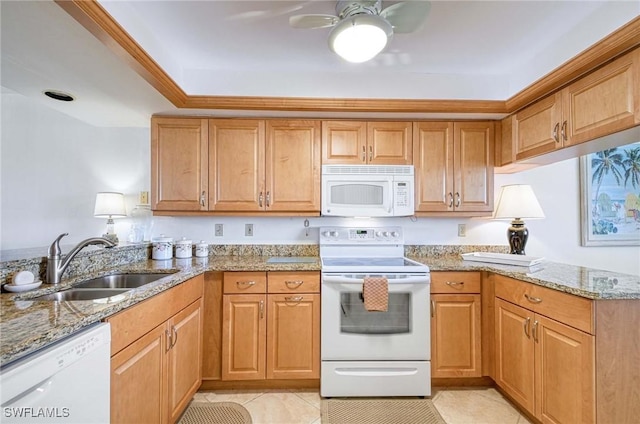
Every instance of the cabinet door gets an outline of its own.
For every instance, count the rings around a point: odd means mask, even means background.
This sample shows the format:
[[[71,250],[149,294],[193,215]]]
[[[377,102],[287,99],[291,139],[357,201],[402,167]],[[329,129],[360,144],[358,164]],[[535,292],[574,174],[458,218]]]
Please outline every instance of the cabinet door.
[[[222,366],[222,380],[258,380],[265,379],[266,347],[266,295],[223,295],[223,343]]]
[[[164,357],[167,349],[165,335],[166,326],[163,324],[148,333],[115,355],[111,359],[111,423],[164,423],[166,419],[166,395]]]
[[[468,295],[432,295],[431,344],[432,355],[431,359],[432,377],[478,377],[482,376],[481,357],[481,300],[479,294]]]
[[[319,378],[320,362],[320,294],[301,294],[268,295],[267,362],[267,379],[310,379]]]
[[[415,172],[415,211],[453,211],[453,133],[454,127],[452,122],[415,122],[413,130],[413,153]]]
[[[561,102],[561,93],[556,93],[524,109],[516,114],[512,122],[515,141],[514,147],[516,160],[520,160],[536,156],[553,151],[562,147],[561,130],[562,117]]]
[[[178,418],[200,386],[202,378],[202,301],[198,300],[177,314],[169,320],[167,328],[170,335],[171,346],[167,354],[168,364],[168,414],[170,422],[175,422]]]
[[[640,121],[640,48],[618,59],[598,70],[584,77],[562,90],[562,103],[564,122],[564,145],[574,145],[638,125]]]
[[[472,211],[476,212],[493,210],[493,189],[494,139],[493,122],[461,122],[454,124],[454,207],[455,211]]]
[[[320,121],[288,121],[275,120],[267,122],[266,131],[267,135],[266,154],[265,203],[266,211],[289,211],[320,212],[320,168],[321,164],[320,151],[320,134],[321,126]]]
[[[595,337],[583,332],[536,314],[535,319],[537,323],[532,334],[535,340],[536,382],[536,416],[544,423],[593,423],[595,419],[595,370],[594,361]]]
[[[322,121],[322,164],[357,164],[361,165],[366,163],[366,145],[367,127],[366,122],[356,121]]]
[[[209,209],[216,211],[257,211],[264,210],[265,200],[264,175],[265,145],[265,125],[263,120],[227,120],[211,119],[209,123]]]
[[[496,346],[495,353],[496,357],[495,370],[496,383],[522,407],[534,415],[534,396],[535,392],[534,381],[534,347],[531,335],[531,327],[533,323],[533,313],[525,309],[496,298],[495,303],[495,338]]]
[[[151,202],[153,210],[185,211],[207,210],[208,168],[207,142],[208,134],[207,120],[203,119],[158,118],[154,117],[151,124]]]
[[[413,164],[412,135],[412,122],[367,122],[367,145],[366,149],[367,163],[371,164],[388,165],[409,165]]]

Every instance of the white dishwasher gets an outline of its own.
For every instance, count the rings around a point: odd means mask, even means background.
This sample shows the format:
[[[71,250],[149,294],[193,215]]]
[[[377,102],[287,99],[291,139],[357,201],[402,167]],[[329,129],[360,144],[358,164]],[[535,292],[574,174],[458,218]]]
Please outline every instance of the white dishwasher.
[[[110,324],[100,323],[92,326],[3,367],[0,372],[0,391],[2,412],[0,418],[1,423],[76,423],[80,424],[99,423],[109,423],[110,415]]]

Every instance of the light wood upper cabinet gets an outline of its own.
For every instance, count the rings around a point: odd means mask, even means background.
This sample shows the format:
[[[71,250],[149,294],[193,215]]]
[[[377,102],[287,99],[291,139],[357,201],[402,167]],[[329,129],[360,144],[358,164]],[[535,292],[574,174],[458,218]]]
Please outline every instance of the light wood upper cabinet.
[[[493,122],[415,122],[413,132],[413,148],[414,152],[416,212],[490,212],[493,208],[493,180],[494,144]]]
[[[257,120],[211,119],[209,123],[209,168],[208,172],[209,194],[209,210],[220,211],[257,211],[264,210],[264,201],[260,202],[260,193],[264,197],[265,147],[265,121]]]
[[[640,124],[640,49],[636,49],[571,84],[565,88],[539,101],[516,113],[513,118],[513,145],[516,160],[526,159],[566,147],[578,144],[620,131]]]
[[[225,120],[211,119],[209,123],[209,209],[213,211],[270,212],[285,212],[289,211],[314,212],[320,210],[320,122],[311,120]]]
[[[194,211],[207,210],[206,192],[208,191],[208,158],[207,149],[208,127],[206,119],[186,118],[169,118],[153,117],[151,121],[151,204],[153,210],[173,210]]]
[[[412,123],[400,121],[373,121],[369,122],[357,121],[322,121],[322,164],[349,164],[412,165]]]
[[[270,211],[306,211],[311,212],[320,210],[320,162],[321,126],[319,121],[307,121],[269,120],[266,127],[266,143],[265,210]]]

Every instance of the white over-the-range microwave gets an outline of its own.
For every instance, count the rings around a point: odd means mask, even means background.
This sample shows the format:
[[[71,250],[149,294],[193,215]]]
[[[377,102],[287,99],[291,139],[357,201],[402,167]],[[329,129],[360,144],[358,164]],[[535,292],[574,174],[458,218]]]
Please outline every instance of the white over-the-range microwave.
[[[321,215],[326,216],[363,217],[385,217],[410,216],[414,214],[414,167],[410,165],[323,165],[321,179]]]

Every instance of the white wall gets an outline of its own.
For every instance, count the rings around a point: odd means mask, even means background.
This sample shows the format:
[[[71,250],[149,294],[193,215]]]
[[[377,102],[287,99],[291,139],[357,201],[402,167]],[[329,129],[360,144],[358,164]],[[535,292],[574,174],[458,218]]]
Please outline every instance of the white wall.
[[[135,205],[138,191],[150,189],[149,150],[149,129],[92,127],[17,94],[2,92],[1,159],[1,249],[47,246],[60,233],[69,231],[68,244],[104,232],[104,220],[92,217],[96,191],[121,191],[126,194],[128,211]],[[317,227],[324,225],[340,225],[356,223],[364,225],[388,224],[404,226],[406,244],[506,244],[507,221],[495,221],[485,218],[421,218],[417,220],[406,218],[367,221],[337,218],[310,218],[310,231],[307,237],[303,217],[261,218],[249,217],[155,217],[153,233],[223,244],[317,243]],[[501,185],[525,182],[532,185],[546,214],[546,219],[526,222],[531,233],[526,254],[545,257],[554,261],[640,275],[640,247],[580,247],[578,159],[563,162],[512,175],[496,175],[496,197]],[[127,219],[116,220],[116,229],[121,241],[126,240],[131,221]],[[244,237],[244,223],[254,223],[254,237]],[[214,237],[214,226],[217,222],[224,225],[224,237]],[[457,237],[458,223],[467,224],[467,237]]]

